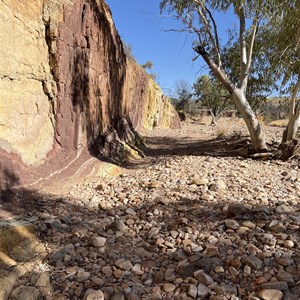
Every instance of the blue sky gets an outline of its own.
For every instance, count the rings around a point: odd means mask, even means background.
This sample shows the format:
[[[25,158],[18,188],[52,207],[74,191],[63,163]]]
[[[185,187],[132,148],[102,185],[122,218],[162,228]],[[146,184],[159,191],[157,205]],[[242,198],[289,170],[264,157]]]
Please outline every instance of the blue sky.
[[[158,76],[158,82],[167,95],[172,95],[172,90],[176,81],[184,79],[192,85],[199,75],[207,73],[207,68],[200,57],[194,63],[192,60],[195,56],[192,46],[193,37],[185,33],[173,32],[165,32],[165,30],[172,29],[180,27],[180,23],[165,15],[161,17],[159,9],[160,0],[106,0],[112,11],[114,21],[117,29],[122,39],[128,44],[132,46],[132,51],[138,63],[142,64],[150,60],[153,62],[153,70]],[[221,30],[220,37],[224,37],[226,32],[224,16],[218,16],[217,21],[221,22],[219,28]]]

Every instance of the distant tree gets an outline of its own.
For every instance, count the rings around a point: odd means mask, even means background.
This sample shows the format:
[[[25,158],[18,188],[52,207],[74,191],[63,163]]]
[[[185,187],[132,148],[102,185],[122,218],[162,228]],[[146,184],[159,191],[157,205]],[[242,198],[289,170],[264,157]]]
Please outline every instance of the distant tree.
[[[231,103],[231,97],[227,90],[214,78],[209,75],[203,75],[197,79],[193,86],[195,98],[196,96],[196,101],[198,101],[209,109],[212,119],[211,125],[216,125],[218,119],[223,112],[230,107]]]
[[[147,63],[140,65],[143,67],[141,68],[152,70],[153,66],[153,62],[149,61],[145,62]]]
[[[127,57],[135,60],[135,58],[132,52],[132,46],[131,44],[127,44],[126,42],[122,40],[122,43],[125,54]]]
[[[178,100],[178,102],[176,106],[177,111],[180,111],[184,113],[185,114],[189,104],[189,102],[193,96],[191,87],[189,83],[185,80],[181,79],[183,80],[176,81],[175,84],[175,94]]]
[[[156,81],[158,78],[157,74],[153,71],[153,62],[149,61],[145,62],[147,63],[141,65],[143,69],[148,70],[147,74],[154,80]]]

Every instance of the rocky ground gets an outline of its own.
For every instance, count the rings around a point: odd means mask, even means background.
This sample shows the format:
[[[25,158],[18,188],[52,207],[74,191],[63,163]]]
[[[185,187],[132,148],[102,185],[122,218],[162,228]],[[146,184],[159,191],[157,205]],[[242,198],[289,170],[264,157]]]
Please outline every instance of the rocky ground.
[[[148,147],[147,158],[127,165],[118,176],[97,178],[65,188],[52,195],[28,191],[18,194],[27,202],[32,211],[26,213],[31,217],[36,217],[35,227],[47,253],[46,258],[18,281],[9,299],[58,299],[113,299],[233,299],[298,300],[300,293],[300,185],[299,162],[261,161],[241,158],[246,153],[248,141],[244,137],[239,125],[225,126],[231,132],[221,133],[221,129],[193,124],[178,130],[157,130],[143,133]],[[272,139],[281,135],[280,129],[270,129],[269,133]]]

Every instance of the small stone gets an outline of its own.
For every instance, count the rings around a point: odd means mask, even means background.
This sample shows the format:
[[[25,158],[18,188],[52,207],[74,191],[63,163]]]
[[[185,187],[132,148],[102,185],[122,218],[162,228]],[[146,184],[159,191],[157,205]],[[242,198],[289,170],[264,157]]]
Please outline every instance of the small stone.
[[[279,205],[281,206],[277,206],[275,210],[277,214],[278,213],[288,213],[292,212],[292,208],[286,205]]]
[[[163,286],[164,291],[168,293],[173,292],[176,288],[177,287],[173,284],[169,283],[165,283]]]
[[[83,300],[104,300],[104,295],[102,291],[100,290],[94,291],[96,290],[90,289],[89,288],[86,292],[84,297]]]
[[[241,263],[240,259],[236,259],[238,258],[230,260],[230,265],[237,269],[240,269],[242,265],[242,261]]]
[[[223,267],[222,266],[218,266],[215,268],[215,272],[218,273],[224,273],[225,271]]]
[[[232,219],[227,219],[226,221],[225,219],[225,224],[228,229],[234,229],[234,230],[238,228],[239,228],[239,223],[236,221]]]
[[[223,180],[217,180],[217,181],[209,186],[209,188],[211,191],[215,191],[215,192],[224,190],[226,189],[226,185]]]
[[[208,285],[214,282],[213,278],[211,277],[202,270],[197,270],[199,271],[194,272],[194,277],[201,283],[205,285]]]
[[[240,235],[242,235],[247,233],[250,229],[248,227],[242,226],[240,227],[235,231]]]
[[[239,275],[239,272],[236,270],[237,269],[232,266],[230,266],[228,270],[231,275],[235,276],[235,277]]]
[[[294,247],[294,242],[290,240],[285,240],[283,243],[285,248],[290,249]]]
[[[87,280],[91,277],[91,275],[88,271],[87,273],[83,268],[80,268],[77,273],[76,277],[76,281],[79,282],[81,282]]]
[[[123,292],[121,291],[116,291],[110,299],[111,300],[125,300],[125,297]]]
[[[207,297],[209,294],[209,288],[203,284],[201,283],[199,283],[197,288],[198,296],[198,297],[203,298]]]
[[[241,204],[230,204],[228,207],[227,214],[229,217],[242,216],[248,213],[249,212],[249,208]]]
[[[110,266],[106,266],[101,269],[101,270],[105,275],[107,277],[112,277],[113,273],[113,272]]]
[[[262,289],[266,289],[279,290],[284,291],[288,289],[288,285],[287,282],[281,281],[275,281],[273,282],[268,282],[261,285]]]
[[[259,294],[260,297],[265,300],[281,300],[283,296],[283,294],[280,290],[272,289],[263,289]]]
[[[267,282],[267,279],[265,277],[259,276],[261,277],[256,278],[255,283],[256,281],[256,284],[260,285]]]
[[[174,272],[175,270],[171,268],[168,268],[165,273],[165,277],[164,275],[166,281],[171,282],[173,282],[174,281],[176,277]]]
[[[217,256],[219,255],[219,251],[218,247],[211,245],[207,245],[207,246],[204,252],[203,253],[204,256],[207,257],[212,257]]]
[[[136,211],[135,212],[132,208],[128,208],[127,210],[126,208],[126,213],[130,215],[135,216],[137,214]]]
[[[115,266],[116,266],[120,269],[126,271],[127,271],[131,270],[133,266],[131,262],[122,258],[120,259],[119,259],[115,262]]]
[[[207,185],[209,182],[210,181],[206,178],[195,178],[194,180],[193,178],[190,184],[193,185],[193,184],[199,186],[203,185]]]
[[[135,224],[135,220],[131,218],[129,218],[126,220],[126,224],[130,226],[134,224]]]
[[[91,244],[95,247],[103,247],[106,243],[107,239],[103,237],[97,236],[93,236],[91,239]]]
[[[53,263],[53,262],[62,261],[67,253],[66,249],[63,247],[60,248],[56,250],[50,255],[49,260],[49,261]]]
[[[289,286],[293,286],[294,284],[294,279],[292,275],[287,272],[283,270],[281,270],[281,272],[280,270],[276,276],[279,281],[283,281],[288,283]]]
[[[159,232],[159,229],[155,227],[151,228],[151,229],[148,234],[148,238],[151,239],[156,238]]]
[[[113,222],[106,228],[108,230],[109,229],[113,230],[115,232],[119,231],[123,232],[127,230],[128,228],[123,221],[119,220],[117,220]]]
[[[96,196],[98,195],[93,195],[93,197],[89,199],[89,202],[90,206],[95,207],[97,207],[101,201],[100,197]]]
[[[212,201],[214,198],[214,196],[206,193],[203,193],[201,196],[201,200],[208,201]]]
[[[188,290],[188,294],[194,299],[198,298],[197,297],[198,290],[196,285],[190,285]]]
[[[286,227],[284,226],[282,222],[275,220],[274,220],[270,223],[269,227],[271,230],[277,233],[286,231]]]
[[[244,268],[243,274],[246,278],[247,277],[251,275],[251,271],[252,271],[250,266],[246,265]]]
[[[267,245],[271,246],[275,245],[277,241],[275,237],[271,234],[263,234],[260,238],[263,244],[267,244]]]
[[[249,221],[246,221],[242,223],[242,225],[249,228],[250,229],[254,229],[256,226],[253,222]]]
[[[179,249],[175,252],[174,257],[177,261],[181,261],[187,259],[188,257],[187,253],[182,249]]]
[[[263,264],[262,260],[257,257],[253,255],[251,255],[245,259],[245,264],[246,264],[252,268],[252,269],[256,270],[260,270],[262,268]]]
[[[167,205],[171,202],[170,201],[168,198],[160,196],[157,197],[153,200],[159,204],[166,205]]]
[[[153,189],[158,188],[160,185],[160,183],[156,181],[153,181],[148,184],[148,188]]]
[[[138,275],[143,275],[144,273],[142,270],[142,266],[139,264],[135,264],[132,269],[131,271],[135,274]]]
[[[283,258],[278,258],[277,261],[277,263],[281,265],[286,267],[294,264],[294,260],[293,258],[285,257],[281,257]]]

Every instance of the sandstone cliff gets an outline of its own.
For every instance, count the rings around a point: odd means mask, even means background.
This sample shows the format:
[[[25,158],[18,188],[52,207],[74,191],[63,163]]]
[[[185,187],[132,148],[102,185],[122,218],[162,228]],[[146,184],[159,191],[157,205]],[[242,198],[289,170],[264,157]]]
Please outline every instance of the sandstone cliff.
[[[6,180],[7,184],[32,182],[41,177],[46,177],[69,165],[81,155],[106,156],[117,155],[113,148],[120,144],[135,148],[136,136],[133,129],[151,128],[155,126],[174,127],[179,126],[177,114],[159,88],[134,61],[126,58],[120,38],[114,26],[110,11],[104,0],[37,0],[24,2],[16,0],[1,0],[0,5],[0,153],[1,160],[0,173],[0,182]]]

